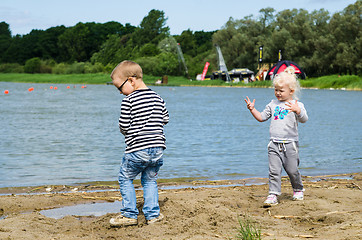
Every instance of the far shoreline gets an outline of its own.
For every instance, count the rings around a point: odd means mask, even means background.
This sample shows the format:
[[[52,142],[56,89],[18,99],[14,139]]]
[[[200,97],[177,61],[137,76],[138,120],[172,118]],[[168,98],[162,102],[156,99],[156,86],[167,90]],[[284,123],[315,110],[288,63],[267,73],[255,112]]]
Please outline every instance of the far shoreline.
[[[38,83],[49,84],[82,84],[92,85],[99,84],[104,85],[110,82],[109,74],[105,73],[83,74],[37,74],[15,73],[0,73],[0,82]],[[246,84],[243,81],[227,83],[222,80],[205,80],[203,81],[193,80],[180,76],[168,76],[168,80],[167,84],[156,84],[157,80],[161,79],[162,77],[148,75],[144,75],[144,80],[146,85],[153,86],[178,87],[178,86],[185,87],[225,87],[248,88],[267,88],[271,87],[271,80],[250,82]],[[300,80],[301,87],[307,89],[322,89],[337,90],[362,91],[362,76],[352,75],[329,75],[315,78],[308,78],[304,80]],[[4,90],[0,89],[0,93]]]
[[[195,85],[191,84],[175,85],[153,84],[155,83],[149,84],[148,82],[147,86],[152,87],[156,86],[157,87],[198,87],[219,88],[266,88],[271,89],[274,87],[270,86],[259,86],[237,85]],[[0,78],[0,82],[13,83],[17,83],[38,84],[50,84],[55,85],[60,84],[65,85],[69,84],[70,85],[110,85],[106,83],[84,83],[86,84],[78,83],[64,83],[42,82],[32,82],[10,81],[12,82],[6,81],[1,81],[1,79]],[[327,88],[307,87],[301,87],[301,89],[315,90],[340,91],[362,91],[362,88],[343,88],[345,87],[339,88]],[[2,89],[0,89],[1,93]]]

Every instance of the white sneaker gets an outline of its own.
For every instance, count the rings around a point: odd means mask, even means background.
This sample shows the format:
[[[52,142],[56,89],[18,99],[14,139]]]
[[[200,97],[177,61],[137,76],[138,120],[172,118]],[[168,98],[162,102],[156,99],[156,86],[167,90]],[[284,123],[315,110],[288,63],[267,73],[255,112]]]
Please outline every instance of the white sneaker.
[[[278,203],[277,196],[274,194],[269,194],[267,198],[264,202],[264,207],[269,207],[275,205],[279,204]]]
[[[297,191],[293,193],[293,200],[298,201],[300,201],[304,199],[304,196],[303,191]]]
[[[147,219],[147,224],[151,224],[162,220],[164,217],[164,216],[161,212],[158,217],[148,220]]]
[[[120,214],[114,218],[111,218],[110,221],[110,225],[115,227],[128,226],[136,225],[138,224],[138,220],[137,219],[129,218],[125,217]]]

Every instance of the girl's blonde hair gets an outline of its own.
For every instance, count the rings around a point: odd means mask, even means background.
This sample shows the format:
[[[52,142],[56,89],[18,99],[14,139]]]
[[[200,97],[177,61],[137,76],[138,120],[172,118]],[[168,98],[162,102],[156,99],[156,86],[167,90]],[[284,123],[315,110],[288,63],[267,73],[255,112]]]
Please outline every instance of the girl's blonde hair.
[[[293,95],[293,99],[298,100],[300,96],[300,84],[295,73],[295,71],[294,67],[290,66],[289,66],[282,72],[278,74],[277,73],[273,79],[273,86],[280,86],[284,84],[286,84],[288,85],[290,89],[294,91]]]

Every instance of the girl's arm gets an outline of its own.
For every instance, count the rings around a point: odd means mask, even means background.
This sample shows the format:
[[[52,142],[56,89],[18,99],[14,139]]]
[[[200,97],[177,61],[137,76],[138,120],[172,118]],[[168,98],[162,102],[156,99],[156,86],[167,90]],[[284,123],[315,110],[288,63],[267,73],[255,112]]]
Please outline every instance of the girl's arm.
[[[289,108],[286,109],[291,111],[289,112],[295,112],[297,114],[298,120],[299,122],[304,123],[308,120],[308,116],[303,104],[302,103],[295,100],[295,102],[291,101],[288,101],[286,104]]]
[[[251,113],[257,121],[262,122],[263,122],[263,120],[261,114],[258,110],[255,109],[255,100],[254,98],[252,103],[249,98],[248,99],[248,95],[244,101],[246,102],[247,106],[247,107],[250,111]]]

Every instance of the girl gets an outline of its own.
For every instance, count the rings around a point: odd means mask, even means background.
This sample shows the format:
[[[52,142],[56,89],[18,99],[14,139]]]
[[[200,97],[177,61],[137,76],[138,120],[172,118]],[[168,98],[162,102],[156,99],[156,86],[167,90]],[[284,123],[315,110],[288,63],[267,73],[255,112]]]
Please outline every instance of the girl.
[[[299,162],[298,147],[298,122],[304,123],[308,120],[308,116],[303,104],[297,101],[300,90],[300,85],[294,73],[295,71],[293,67],[288,67],[285,71],[275,76],[273,80],[273,84],[276,98],[269,103],[261,113],[255,109],[255,99],[251,102],[249,98],[244,99],[248,108],[255,119],[261,122],[265,121],[271,118],[270,131],[270,141],[268,145],[269,171],[269,194],[263,205],[267,207],[278,204],[277,196],[281,194],[281,173],[283,167],[289,177],[294,192],[293,196],[293,200],[303,200],[303,186],[301,176],[298,169]]]

